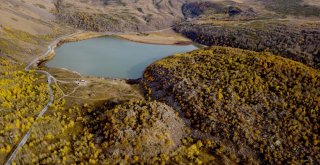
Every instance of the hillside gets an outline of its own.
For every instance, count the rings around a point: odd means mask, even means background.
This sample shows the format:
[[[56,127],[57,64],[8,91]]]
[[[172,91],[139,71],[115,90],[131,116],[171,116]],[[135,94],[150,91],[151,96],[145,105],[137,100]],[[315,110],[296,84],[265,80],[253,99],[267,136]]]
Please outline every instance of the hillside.
[[[0,6],[0,37],[0,55],[21,62],[29,62],[35,57],[44,53],[47,49],[47,45],[55,39],[61,36],[79,31],[120,32],[126,32],[149,31],[168,28],[176,22],[182,20],[182,13],[180,9],[182,1],[171,0],[161,1],[134,1],[129,0],[125,1],[114,1],[90,0],[86,1],[56,0],[23,0],[4,0]]]
[[[0,6],[0,57],[5,57],[19,62],[26,63],[31,61],[31,60],[47,51],[47,47],[49,43],[59,36],[70,33],[73,33],[74,29],[55,22],[56,19],[52,12],[56,9],[53,4],[50,0],[27,0],[23,1],[17,0],[2,0]]]
[[[275,54],[298,61],[318,69],[320,68],[320,23],[315,23],[311,21],[287,20],[268,19],[266,20],[238,21],[213,21],[209,23],[183,23],[175,27],[175,30],[190,38],[196,42],[209,46],[213,45],[222,46],[227,46],[257,51],[269,51]]]
[[[320,103],[320,4],[317,0],[80,0],[2,0],[0,6],[0,164],[6,164],[12,154],[12,164],[203,164],[320,164],[319,109]],[[55,55],[52,51],[46,52],[64,43],[102,36],[107,34],[113,35],[134,41],[152,44],[186,44],[191,43],[190,39],[199,44],[199,49],[191,52],[173,55],[155,62],[147,67],[142,77],[134,80],[88,76],[83,76],[78,73],[61,68],[46,67],[42,58],[26,68],[36,57],[47,55],[46,60]],[[20,148],[16,148],[20,142],[26,142]],[[150,56],[154,53],[149,49]],[[28,139],[23,138],[30,134]]]
[[[255,3],[216,2],[205,1],[201,3],[197,2],[185,4],[183,12],[188,21],[177,24],[174,28],[176,31],[183,34],[195,42],[210,46],[226,46],[257,51],[269,51],[274,54],[295,60],[319,69],[320,54],[320,21],[320,8],[314,5],[304,5],[298,1],[289,1],[283,0],[279,1],[261,1],[260,9]]]
[[[235,152],[238,161],[249,160],[261,164],[279,164],[288,163],[292,164],[315,163],[320,161],[319,152],[319,136],[320,76],[319,72],[302,64],[266,53],[258,53],[239,49],[220,47],[212,47],[183,54],[178,54],[156,62],[147,68],[144,74],[143,86],[146,92],[146,97],[164,102],[180,112],[182,116],[190,120],[192,128],[199,130],[203,133],[209,133],[214,141],[225,146],[225,153]]]
[[[133,94],[135,90],[130,86],[120,83],[112,83],[100,88],[108,88],[107,98],[97,101],[78,102],[78,97],[84,97],[84,91],[91,89],[84,88],[73,94],[74,98],[64,96],[62,92],[68,92],[77,87],[71,81],[65,84],[61,82],[53,86],[54,92],[57,99],[45,115],[35,122],[31,116],[26,120],[18,118],[12,113],[7,113],[6,123],[10,123],[0,135],[6,145],[2,145],[0,158],[8,153],[13,146],[9,138],[10,132],[23,132],[22,123],[34,123],[36,129],[32,129],[32,136],[15,158],[13,162],[20,164],[32,162],[66,164],[81,162],[88,162],[92,164],[141,163],[152,163],[183,164],[187,163],[206,164],[214,162],[218,164],[255,164],[294,163],[299,164],[303,162],[316,163],[320,161],[319,154],[319,129],[320,83],[319,71],[306,66],[300,63],[266,53],[260,53],[238,49],[222,47],[212,47],[194,51],[189,53],[174,55],[158,61],[148,67],[140,84],[144,89],[145,99],[137,93]],[[20,85],[25,86],[31,82],[41,82],[41,76],[40,79],[32,78],[32,81],[22,81]],[[5,88],[2,84],[2,93],[15,92],[15,88]],[[8,74],[2,71],[4,80],[14,72],[7,70]],[[4,99],[11,100],[16,98],[3,95]],[[122,91],[121,96],[117,96],[117,89]],[[19,71],[20,74],[32,74],[32,72],[26,73]],[[40,93],[46,90],[42,86]],[[8,64],[3,60],[3,66]],[[101,87],[94,87],[96,91]],[[115,96],[108,96],[111,92]]]
[[[3,0],[0,5],[0,53],[1,57],[9,58],[15,61],[26,63],[47,51],[47,45],[55,39],[65,35],[81,31],[83,32],[90,31],[109,32],[110,34],[114,32],[121,32],[125,33],[134,32],[142,32],[168,28],[178,21],[182,20],[181,6],[183,2],[182,0],[147,1],[143,0],[135,1],[128,0],[116,1],[90,0],[82,1],[60,0]]]
[[[87,30],[100,31],[132,32],[139,31],[141,32],[167,28],[169,27],[182,18],[181,7],[184,0],[156,0],[152,1],[148,0],[138,0],[140,1],[124,0],[119,1],[115,0],[89,0],[76,3],[71,0],[61,0],[57,13],[55,14],[60,21],[65,22],[74,27]]]

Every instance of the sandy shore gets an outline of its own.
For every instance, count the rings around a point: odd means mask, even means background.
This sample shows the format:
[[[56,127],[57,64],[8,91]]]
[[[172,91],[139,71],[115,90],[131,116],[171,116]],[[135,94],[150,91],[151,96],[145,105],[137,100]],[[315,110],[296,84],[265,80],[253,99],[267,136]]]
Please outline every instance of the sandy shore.
[[[111,35],[115,36],[131,41],[150,44],[172,45],[187,45],[192,44],[192,41],[179,34],[175,32],[171,29],[165,29],[167,30],[162,30],[154,32],[146,33],[116,33],[108,32],[104,33],[94,32],[86,32],[80,33],[71,37],[66,38],[60,41],[57,46],[58,46],[64,43],[70,42],[74,42],[83,40],[93,38]]]
[[[72,42],[74,42],[88,39],[93,38],[104,36],[107,34],[96,32],[82,32],[80,33],[79,33],[70,37],[65,38],[61,40],[60,41],[57,46],[59,46],[65,43]]]
[[[153,44],[172,45],[187,45],[192,44],[192,41],[186,38],[170,29],[162,31],[148,33],[130,34],[123,34],[117,35],[120,37],[131,41],[145,43]]]

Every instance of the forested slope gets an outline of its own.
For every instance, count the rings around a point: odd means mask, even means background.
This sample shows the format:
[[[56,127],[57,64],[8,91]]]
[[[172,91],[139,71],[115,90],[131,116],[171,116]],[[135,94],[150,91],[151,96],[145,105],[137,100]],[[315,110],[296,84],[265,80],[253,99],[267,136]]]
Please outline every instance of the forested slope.
[[[259,163],[294,163],[319,163],[319,134],[320,76],[319,72],[300,63],[266,53],[259,53],[238,49],[222,47],[212,47],[184,54],[180,54],[166,58],[155,63],[148,67],[144,74],[144,86],[148,97],[164,102],[182,112],[183,116],[191,121],[191,126],[205,133],[210,133],[215,142],[220,142],[225,145],[228,152],[235,151],[239,160],[252,160]]]
[[[235,22],[225,22],[225,24],[221,25],[213,23],[203,24],[197,24],[187,23],[181,24],[175,27],[175,30],[194,40],[196,42],[206,45],[227,46],[257,51],[269,51],[275,54],[298,61],[318,69],[320,68],[320,32],[319,30],[320,24],[304,23],[298,25],[294,23],[283,20],[258,20],[256,21],[239,23]]]
[[[259,8],[246,3],[224,2],[226,3],[210,2],[211,1],[189,3],[184,5],[183,12],[187,19],[192,19],[178,24],[173,28],[178,32],[198,43],[210,46],[226,46],[257,51],[268,51],[278,55],[298,61],[315,68],[320,69],[320,25],[319,18],[320,8],[315,6],[308,8],[308,4],[303,6],[301,0],[290,1],[286,0],[276,1],[268,0],[270,1],[257,1],[262,3]]]
[[[11,63],[11,62],[0,57],[0,112],[1,116],[0,121],[0,162],[4,162],[4,157],[12,151],[16,144],[30,128],[34,123],[36,115],[40,112],[47,103],[49,98],[47,91],[48,91],[48,87],[45,81],[46,79],[40,75],[32,71],[28,72],[23,70],[23,65]]]
[[[268,0],[204,1],[192,0],[188,1],[178,0],[83,0],[79,1],[67,0],[42,1],[36,0],[5,0],[0,6],[0,53],[0,163],[4,163],[26,132],[32,128],[30,137],[14,158],[13,164],[116,164],[284,164],[320,164],[319,132],[320,82],[320,39],[318,7],[310,5],[314,1],[291,0]],[[41,67],[54,76],[52,87],[55,100],[43,117],[35,121],[36,117],[49,100],[48,87],[45,76],[34,71],[25,71],[23,62],[27,63],[47,50],[46,45],[58,36],[78,30],[123,32],[155,30],[169,27],[184,18],[186,22],[177,23],[174,29],[197,42],[208,46],[219,45],[224,47],[210,47],[187,53],[174,55],[158,61],[148,67],[141,80],[135,80],[133,84],[127,84],[125,80],[86,77],[61,69]],[[88,85],[79,85],[83,81]]]

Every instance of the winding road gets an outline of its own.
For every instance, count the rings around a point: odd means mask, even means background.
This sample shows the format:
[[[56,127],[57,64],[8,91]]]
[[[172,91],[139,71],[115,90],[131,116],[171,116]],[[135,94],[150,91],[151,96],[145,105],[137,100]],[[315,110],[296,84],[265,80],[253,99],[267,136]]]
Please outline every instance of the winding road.
[[[29,138],[31,134],[32,130],[32,128],[38,119],[44,115],[49,108],[49,106],[53,104],[54,100],[54,96],[53,91],[51,87],[52,81],[56,82],[60,80],[58,80],[48,72],[47,71],[39,70],[35,70],[36,72],[41,73],[46,75],[47,79],[48,86],[49,100],[45,107],[42,109],[29,129],[20,141],[15,147],[9,154],[6,160],[6,161],[5,165],[11,165],[12,162],[20,148],[22,148]],[[53,41],[48,47],[48,49],[46,53],[41,56],[37,57],[27,65],[23,70],[28,71],[32,70],[30,68],[39,62],[41,58],[47,57],[48,56],[52,53],[54,53],[54,50],[57,46],[60,41],[66,38],[72,37],[82,33],[83,32],[78,32],[76,33],[60,37]],[[110,35],[131,34],[138,34],[137,32],[121,33],[122,32],[117,33],[111,32],[106,32],[101,35]],[[150,33],[159,32],[171,29],[173,28],[171,27],[167,28],[153,31],[147,31],[143,33]]]
[[[23,147],[25,143],[26,143],[30,136],[32,131],[32,128],[35,122],[41,117],[45,114],[49,107],[49,106],[53,104],[54,100],[54,96],[52,88],[51,89],[52,80],[57,81],[55,77],[50,74],[49,72],[41,70],[35,70],[35,71],[46,75],[47,79],[48,86],[49,100],[45,107],[42,109],[36,118],[34,122],[31,126],[30,128],[24,136],[16,146],[10,153],[10,155],[7,159],[5,165],[11,165],[12,161],[16,155],[19,150],[19,148]],[[49,55],[52,53],[54,53],[54,49],[55,49],[57,45],[62,39],[74,36],[75,35],[79,34],[80,33],[75,33],[73,34],[61,37],[52,42],[48,47],[48,51],[43,55],[36,58],[26,66],[24,70],[26,71],[30,71],[32,66],[37,63],[40,59]]]

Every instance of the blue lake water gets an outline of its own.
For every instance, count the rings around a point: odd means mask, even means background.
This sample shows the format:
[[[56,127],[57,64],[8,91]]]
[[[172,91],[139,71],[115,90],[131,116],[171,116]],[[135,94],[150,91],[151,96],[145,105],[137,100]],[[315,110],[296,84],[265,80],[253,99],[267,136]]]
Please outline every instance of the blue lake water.
[[[123,78],[128,78],[133,79],[141,77],[146,67],[157,60],[176,53],[183,53],[197,49],[197,47],[193,45],[161,45],[138,43],[114,37],[101,37],[75,42],[67,43],[56,49],[56,56],[45,65],[50,67],[63,68],[79,72],[83,75],[102,76],[102,77]]]

